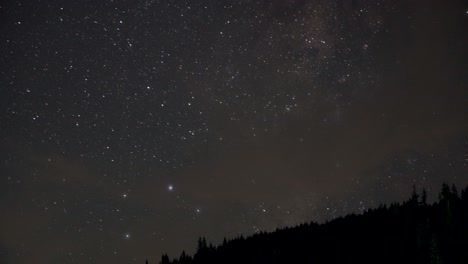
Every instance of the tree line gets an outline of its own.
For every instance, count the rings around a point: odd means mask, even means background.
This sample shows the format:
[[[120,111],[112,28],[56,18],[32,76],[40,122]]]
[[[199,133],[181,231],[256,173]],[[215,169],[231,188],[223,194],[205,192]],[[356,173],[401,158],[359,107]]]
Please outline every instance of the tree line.
[[[439,196],[439,200],[432,204],[427,204],[427,193],[424,188],[419,195],[414,187],[412,196],[403,203],[394,203],[388,206],[382,205],[375,209],[371,209],[360,215],[352,214],[329,221],[323,224],[312,223],[305,223],[294,227],[278,229],[271,233],[264,232],[258,233],[246,238],[242,236],[224,241],[219,245],[208,244],[205,238],[199,238],[196,253],[192,256],[184,252],[177,258],[170,260],[166,254],[162,256],[160,264],[164,264],[265,263],[387,263],[412,263],[451,264],[468,263],[468,186],[459,193],[456,187],[443,184]]]

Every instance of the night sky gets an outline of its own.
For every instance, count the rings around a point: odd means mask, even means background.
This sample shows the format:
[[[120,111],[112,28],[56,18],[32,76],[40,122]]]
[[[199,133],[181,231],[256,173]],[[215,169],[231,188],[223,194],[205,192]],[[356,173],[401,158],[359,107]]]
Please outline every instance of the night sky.
[[[21,264],[106,263],[156,263],[164,252],[175,258],[184,250],[193,254],[199,235],[216,244],[223,239],[312,221],[321,222],[409,197],[413,186],[428,189],[430,201],[436,200],[442,182],[464,186],[468,183],[468,1],[318,0],[196,0],[72,1],[4,0],[0,5],[0,262]]]

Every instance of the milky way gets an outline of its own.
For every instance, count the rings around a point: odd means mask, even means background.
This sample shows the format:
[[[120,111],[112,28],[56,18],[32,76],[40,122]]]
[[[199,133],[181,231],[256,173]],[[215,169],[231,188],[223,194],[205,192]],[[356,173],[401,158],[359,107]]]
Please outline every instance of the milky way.
[[[216,244],[223,239],[312,221],[321,222],[409,197],[413,186],[428,189],[429,199],[435,200],[442,181],[466,186],[468,169],[468,4],[464,1],[365,1],[293,0],[191,1],[147,0],[129,1],[28,1],[8,0],[0,5],[0,132],[1,188],[0,263],[143,263],[147,257],[154,264],[164,252],[176,257],[183,250],[193,253],[198,236]]]

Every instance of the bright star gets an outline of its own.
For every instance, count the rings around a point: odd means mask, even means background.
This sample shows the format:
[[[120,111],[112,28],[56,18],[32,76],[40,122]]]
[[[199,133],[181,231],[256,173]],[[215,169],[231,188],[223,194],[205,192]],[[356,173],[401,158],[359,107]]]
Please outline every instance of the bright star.
[[[168,188],[169,191],[172,191],[173,190],[173,186],[171,185],[169,185]]]

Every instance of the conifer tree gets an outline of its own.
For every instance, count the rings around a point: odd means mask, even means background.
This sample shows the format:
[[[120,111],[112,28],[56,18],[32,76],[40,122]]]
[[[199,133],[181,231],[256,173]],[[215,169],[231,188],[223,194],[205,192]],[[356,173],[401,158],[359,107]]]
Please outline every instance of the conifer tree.
[[[442,189],[439,195],[439,199],[442,201],[444,200],[448,200],[450,198],[451,194],[450,187],[445,183],[443,183],[442,188]]]
[[[426,206],[427,204],[427,192],[425,188],[423,188],[421,198],[421,204],[422,206]]]
[[[165,255],[162,255],[162,258],[160,264],[169,264],[170,262],[169,258],[167,254],[163,254]]]

